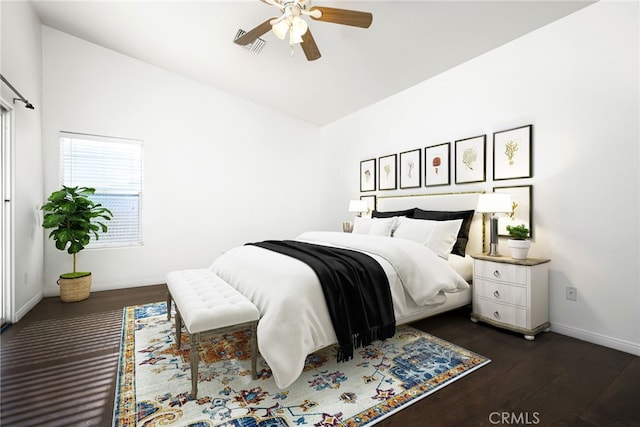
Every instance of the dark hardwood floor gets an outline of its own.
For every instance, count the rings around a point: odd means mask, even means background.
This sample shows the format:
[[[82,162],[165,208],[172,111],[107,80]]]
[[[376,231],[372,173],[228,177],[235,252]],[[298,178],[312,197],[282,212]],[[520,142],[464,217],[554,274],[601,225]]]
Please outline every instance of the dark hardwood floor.
[[[462,309],[417,322],[414,326],[490,358],[491,363],[379,423],[380,427],[529,425],[552,426],[640,426],[640,357],[627,354],[550,332],[539,335],[534,342],[525,341],[521,336],[485,325],[469,322],[469,309]],[[165,300],[165,285],[157,285],[116,291],[94,292],[88,300],[74,303],[62,303],[57,297],[44,299],[18,323],[9,327],[1,334],[0,426],[111,426],[123,307]]]

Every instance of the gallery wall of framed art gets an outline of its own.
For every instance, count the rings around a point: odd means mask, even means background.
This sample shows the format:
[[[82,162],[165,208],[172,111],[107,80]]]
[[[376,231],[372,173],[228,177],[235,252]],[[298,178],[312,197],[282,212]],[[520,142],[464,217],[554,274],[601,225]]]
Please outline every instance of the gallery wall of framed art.
[[[360,162],[360,185],[361,199],[366,200],[371,210],[375,209],[377,194],[387,191],[411,191],[414,195],[417,189],[438,187],[455,186],[455,191],[462,191],[462,187],[471,184],[476,188],[484,183],[488,186],[485,191],[511,194],[514,205],[512,211],[506,218],[499,222],[499,236],[507,236],[506,225],[510,223],[526,224],[533,238],[533,186],[530,182],[534,175],[533,166],[533,124],[526,124],[468,137],[464,137],[409,150],[368,158]],[[487,144],[487,135],[492,135],[492,143]],[[490,166],[492,174],[488,177],[487,170]]]

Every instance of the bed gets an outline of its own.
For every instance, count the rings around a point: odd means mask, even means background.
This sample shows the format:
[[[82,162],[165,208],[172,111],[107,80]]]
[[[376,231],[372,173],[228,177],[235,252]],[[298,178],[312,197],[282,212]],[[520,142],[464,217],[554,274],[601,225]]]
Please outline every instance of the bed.
[[[472,270],[472,260],[468,254],[481,252],[483,247],[483,228],[482,215],[471,211],[465,257],[451,253],[444,256],[420,241],[405,238],[358,232],[366,229],[366,223],[378,226],[394,221],[393,230],[401,235],[426,224],[439,230],[444,227],[450,236],[451,227],[462,222],[443,217],[436,221],[404,217],[384,213],[410,210],[430,219],[434,214],[476,210],[478,193],[447,194],[391,197],[378,197],[374,220],[361,219],[360,227],[354,227],[354,233],[330,232],[307,232],[295,237],[295,241],[348,249],[366,253],[381,266],[388,278],[396,324],[403,324],[467,305],[471,300],[470,282]],[[255,245],[244,245],[225,252],[212,263],[211,270],[251,300],[262,313],[257,332],[260,353],[270,368],[277,386],[284,389],[293,383],[303,370],[306,356],[317,350],[338,343],[318,277],[308,265],[294,258]],[[454,234],[452,246],[457,246],[460,242]]]

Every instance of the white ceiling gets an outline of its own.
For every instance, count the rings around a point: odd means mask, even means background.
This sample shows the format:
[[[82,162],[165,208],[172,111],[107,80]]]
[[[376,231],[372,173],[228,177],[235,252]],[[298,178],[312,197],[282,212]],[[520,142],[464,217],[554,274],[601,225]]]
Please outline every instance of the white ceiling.
[[[504,1],[415,0],[411,1],[313,1],[314,5],[366,11],[373,13],[373,22],[369,30],[310,20],[309,26],[322,55],[319,60],[308,62],[299,46],[294,47],[292,57],[290,45],[269,32],[262,37],[267,43],[258,55],[232,42],[238,29],[249,30],[271,17],[278,16],[278,9],[258,0],[216,1],[65,1],[45,0],[32,2],[43,24],[121,53],[196,80],[229,93],[317,125],[324,125],[414,85],[584,7],[594,1]]]

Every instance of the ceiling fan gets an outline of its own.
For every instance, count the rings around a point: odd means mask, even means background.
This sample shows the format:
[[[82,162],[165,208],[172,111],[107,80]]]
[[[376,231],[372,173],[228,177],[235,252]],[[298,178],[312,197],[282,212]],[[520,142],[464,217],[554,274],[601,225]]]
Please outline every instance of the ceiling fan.
[[[283,39],[289,32],[289,42],[292,46],[298,42],[301,46],[308,61],[319,59],[321,55],[306,21],[301,17],[308,16],[315,20],[364,28],[368,28],[372,22],[372,13],[327,7],[315,6],[310,6],[310,0],[260,0],[263,2],[276,7],[282,11],[282,16],[269,18],[265,21],[235,40],[235,44],[248,45],[270,30],[274,32],[278,38]]]

